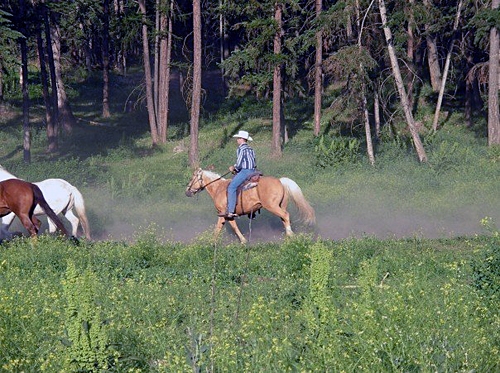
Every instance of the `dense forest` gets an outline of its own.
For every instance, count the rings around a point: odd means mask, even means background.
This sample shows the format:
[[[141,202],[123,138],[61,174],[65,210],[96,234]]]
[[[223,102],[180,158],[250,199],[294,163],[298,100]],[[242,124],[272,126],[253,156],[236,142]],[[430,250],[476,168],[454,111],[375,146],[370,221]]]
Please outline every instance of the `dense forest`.
[[[1,0],[0,16],[0,102],[23,104],[24,161],[30,162],[30,103],[37,99],[44,103],[48,153],[57,151],[60,133],[71,134],[77,120],[71,111],[71,100],[66,92],[66,76],[78,74],[84,79],[97,78],[102,86],[102,119],[112,116],[110,75],[129,76],[131,69],[140,67],[142,79],[125,104],[127,108],[146,107],[152,147],[165,143],[169,137],[169,111],[174,79],[188,109],[190,128],[189,163],[198,164],[198,129],[207,97],[218,94],[225,98],[247,96],[272,102],[272,155],[279,158],[291,132],[287,108],[296,100],[310,100],[312,109],[307,124],[317,137],[328,133],[349,134],[361,138],[371,163],[375,162],[375,144],[388,136],[407,136],[420,162],[428,159],[420,136],[438,131],[452,111],[463,112],[464,125],[475,131],[492,145],[500,143],[499,92],[499,37],[500,21],[499,0],[418,1],[378,0],[315,1],[281,0],[252,2],[232,0],[220,0],[215,2],[160,0],[31,0]],[[422,106],[431,107],[433,112],[421,113]],[[293,123],[294,127],[307,125],[304,123]]]

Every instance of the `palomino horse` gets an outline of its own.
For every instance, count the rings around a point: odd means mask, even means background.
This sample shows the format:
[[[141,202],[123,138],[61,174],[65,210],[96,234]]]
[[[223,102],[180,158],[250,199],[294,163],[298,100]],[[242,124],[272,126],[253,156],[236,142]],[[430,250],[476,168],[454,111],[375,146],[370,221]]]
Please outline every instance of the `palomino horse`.
[[[274,177],[264,176],[260,178],[256,187],[241,192],[238,196],[236,211],[238,215],[247,215],[252,216],[258,211],[263,208],[276,215],[281,219],[284,225],[286,235],[289,236],[293,235],[289,214],[287,210],[288,201],[290,197],[296,205],[303,221],[304,222],[311,225],[315,223],[315,214],[314,210],[305,198],[299,186],[291,179],[284,177],[279,179]],[[190,197],[205,189],[213,200],[216,209],[219,214],[226,210],[227,200],[227,188],[230,181],[215,173],[208,170],[196,169],[186,189],[186,195]],[[219,217],[215,229],[216,238],[227,220],[238,237],[241,243],[246,243],[247,241],[239,229],[234,219],[230,219],[223,217]]]
[[[66,217],[71,224],[72,228],[72,236],[77,237],[78,223],[81,223],[86,238],[90,240],[91,238],[88,220],[86,214],[84,200],[82,195],[78,189],[64,179],[47,179],[42,181],[34,183],[40,188],[47,202],[51,208],[57,215],[61,213]],[[15,217],[15,213],[11,213],[1,219],[0,232],[0,236],[8,236],[8,230]],[[0,181],[10,179],[19,179],[6,170],[0,164]],[[50,217],[48,220],[50,234],[56,232],[56,226]],[[34,211],[35,216],[44,215],[45,213],[38,205]],[[75,208],[78,217],[72,212]]]
[[[48,216],[56,225],[59,230],[65,235],[69,237],[69,234],[61,221],[47,203],[40,189],[37,185],[18,179],[9,179],[0,182],[0,217],[13,213],[19,218],[23,225],[28,231],[32,237],[37,235],[41,223],[34,215],[34,211],[37,205],[41,207]]]

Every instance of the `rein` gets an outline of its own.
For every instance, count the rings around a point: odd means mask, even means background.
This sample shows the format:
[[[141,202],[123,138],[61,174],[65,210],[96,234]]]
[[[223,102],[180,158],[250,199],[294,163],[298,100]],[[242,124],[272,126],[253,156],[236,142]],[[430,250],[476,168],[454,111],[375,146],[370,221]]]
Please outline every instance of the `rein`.
[[[206,187],[215,182],[219,180],[220,180],[232,172],[230,171],[228,171],[228,172],[224,174],[204,185],[203,185],[202,181],[202,177],[201,176],[200,178],[200,185],[202,186],[194,191],[193,190],[193,195],[197,194],[198,192],[203,191]],[[200,172],[200,177],[201,175],[201,173]]]

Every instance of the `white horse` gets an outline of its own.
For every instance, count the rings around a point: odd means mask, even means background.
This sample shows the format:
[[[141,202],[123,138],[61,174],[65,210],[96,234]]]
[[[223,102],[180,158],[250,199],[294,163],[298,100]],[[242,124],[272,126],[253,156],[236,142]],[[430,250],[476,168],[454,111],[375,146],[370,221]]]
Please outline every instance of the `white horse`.
[[[85,236],[89,241],[91,238],[89,225],[85,210],[85,206],[83,196],[77,188],[63,179],[47,179],[42,181],[34,183],[40,188],[48,204],[56,214],[62,213],[68,220],[71,223],[73,236],[77,237],[78,224],[81,223]],[[7,232],[15,217],[14,212],[0,218],[0,237],[7,237],[12,236]],[[11,179],[20,179],[15,176],[6,170],[0,164],[0,181]],[[48,217],[49,232],[53,234],[56,230],[56,224]],[[34,210],[34,215],[45,215],[45,213],[38,204]],[[78,218],[73,212],[73,207],[76,211]]]

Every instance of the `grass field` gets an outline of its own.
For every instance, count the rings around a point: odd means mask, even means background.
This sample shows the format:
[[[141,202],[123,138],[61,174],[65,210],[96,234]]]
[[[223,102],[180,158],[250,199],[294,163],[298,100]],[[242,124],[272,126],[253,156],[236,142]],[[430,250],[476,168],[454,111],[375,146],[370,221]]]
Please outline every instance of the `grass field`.
[[[268,243],[251,246],[208,244],[204,238],[190,245],[159,242],[157,232],[151,230],[138,237],[135,244],[104,241],[74,246],[60,239],[43,237],[35,244],[23,238],[1,246],[0,297],[0,366],[4,372],[63,372],[75,371],[162,372],[215,371],[228,372],[336,371],[355,372],[455,372],[460,371],[491,372],[499,370],[499,336],[498,291],[488,292],[493,281],[498,281],[499,235],[470,238],[432,240],[424,239],[392,240],[360,239],[315,241],[306,235],[278,243]],[[496,255],[496,266],[484,266],[486,256]]]

